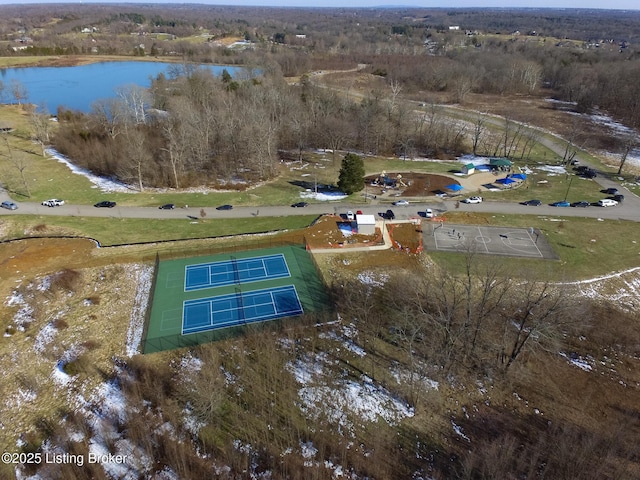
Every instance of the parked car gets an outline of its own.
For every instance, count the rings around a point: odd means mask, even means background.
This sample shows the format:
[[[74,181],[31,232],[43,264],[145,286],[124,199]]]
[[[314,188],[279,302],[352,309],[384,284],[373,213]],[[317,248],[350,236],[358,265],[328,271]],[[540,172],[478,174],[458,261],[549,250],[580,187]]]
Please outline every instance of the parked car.
[[[433,218],[434,215],[432,209],[426,209],[425,212],[425,218]]]
[[[572,207],[578,207],[585,208],[590,206],[590,203],[586,201],[579,201],[571,204]]]
[[[620,194],[615,194],[617,195],[613,195],[611,198],[619,203],[622,203],[624,200],[624,195]]]
[[[618,195],[619,193],[618,189],[616,188],[608,188],[602,192],[608,195]]]
[[[306,202],[299,202],[292,204],[291,207],[296,208],[302,208],[307,206],[309,204]]]
[[[528,206],[539,206],[543,203],[541,201],[536,199],[532,199],[524,202],[521,204]]]
[[[461,201],[464,203],[469,204],[478,204],[482,202],[483,200],[483,198],[479,196],[474,196],[472,197],[467,198]]]
[[[15,210],[19,207],[14,202],[10,201],[4,201],[1,203],[1,207],[10,210]]]
[[[389,209],[385,212],[384,217],[386,219],[391,220],[395,219],[395,215],[393,211]]]
[[[159,207],[159,209],[166,210],[170,210],[175,209],[175,204],[169,203],[170,204],[165,204]]]
[[[597,173],[595,170],[591,169],[587,169],[583,174],[583,176],[587,178],[592,179],[597,177]]]
[[[216,210],[222,211],[226,210],[230,210],[233,209],[233,206],[229,204],[224,204],[226,205],[223,205],[216,207]]]
[[[409,204],[410,203],[406,200],[398,200],[392,203],[394,204],[392,205],[397,206],[408,206]]]
[[[606,198],[608,199],[602,199],[598,201],[598,205],[602,207],[606,207],[615,206],[619,203],[618,202],[612,199]]]
[[[64,200],[56,199],[48,199],[50,200],[46,200],[41,203],[44,206],[50,207],[61,206],[65,204]]]
[[[354,214],[352,211],[347,211],[346,215],[347,219],[348,220],[353,221],[355,219],[355,215]]]
[[[551,206],[556,207],[569,207],[570,205],[571,204],[567,201],[559,201],[552,203]]]
[[[363,215],[363,211],[361,210],[357,210],[356,213],[356,215]]]
[[[95,204],[94,207],[101,208],[112,208],[116,206],[116,202],[110,201],[102,201]]]

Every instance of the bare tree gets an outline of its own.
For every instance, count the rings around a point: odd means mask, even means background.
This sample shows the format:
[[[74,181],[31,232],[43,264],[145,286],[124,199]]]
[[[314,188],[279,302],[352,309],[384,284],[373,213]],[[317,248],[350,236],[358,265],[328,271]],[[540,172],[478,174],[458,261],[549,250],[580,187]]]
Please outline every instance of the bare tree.
[[[6,133],[2,133],[1,135],[5,144],[7,153],[2,155],[9,159],[9,160],[18,171],[22,181],[22,183],[26,193],[26,196],[30,198],[31,194],[29,186],[25,175],[25,171],[27,167],[24,154],[15,155],[8,138],[8,136]]]
[[[627,135],[623,141],[623,148],[619,168],[617,172],[618,176],[621,174],[629,154],[636,145],[637,143],[637,139],[631,135]]]
[[[184,142],[180,139],[179,130],[173,122],[170,120],[163,124],[163,132],[168,148],[163,149],[168,153],[175,189],[181,188],[179,187],[178,169],[184,166],[186,150]]]
[[[124,111],[123,104],[120,99],[110,98],[95,101],[91,106],[91,120],[97,124],[100,129],[108,135],[111,139],[115,139],[124,127]]]
[[[149,91],[146,89],[137,85],[129,85],[125,86],[119,87],[116,90],[116,94],[121,101],[123,106],[123,120],[128,124],[138,125],[147,123],[146,108],[150,103],[151,99]]]
[[[472,138],[472,151],[474,155],[477,155],[478,149],[481,139],[484,134],[486,130],[486,120],[483,115],[476,118],[474,124],[474,128]]]
[[[527,348],[532,349],[536,346],[543,346],[553,340],[560,332],[561,325],[568,322],[570,307],[567,296],[560,290],[551,286],[548,282],[527,281],[519,286],[517,295],[512,296],[502,310],[501,320],[502,336],[502,344],[498,357],[499,363],[506,372],[520,357]]]
[[[144,133],[136,129],[127,131],[126,136],[128,147],[128,158],[119,160],[118,171],[120,177],[128,181],[135,180],[138,185],[139,191],[144,191],[144,180],[150,169],[150,162],[152,159],[151,155],[147,147]]]
[[[11,92],[16,102],[20,106],[28,97],[28,92],[26,88],[23,83],[16,79],[11,79],[10,86]]]
[[[29,117],[33,132],[33,139],[41,145],[42,156],[45,156],[45,150],[50,141],[50,124],[51,120],[50,115],[38,112],[36,108],[32,107],[30,110]]]

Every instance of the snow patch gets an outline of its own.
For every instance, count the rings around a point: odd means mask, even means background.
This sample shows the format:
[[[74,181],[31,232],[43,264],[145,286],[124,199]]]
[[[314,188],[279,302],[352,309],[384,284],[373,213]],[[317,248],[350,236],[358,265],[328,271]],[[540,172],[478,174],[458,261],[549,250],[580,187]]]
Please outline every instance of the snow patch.
[[[306,199],[314,199],[320,201],[338,201],[347,198],[347,196],[345,193],[338,191],[332,192],[322,191],[316,192],[308,190],[300,193],[300,197]]]
[[[153,274],[153,267],[149,266],[143,266],[136,269],[134,273],[137,277],[137,288],[126,340],[126,348],[125,346],[126,355],[130,357],[136,354],[140,353],[140,345],[144,327],[145,313],[148,307],[148,302],[150,297],[150,293]]]
[[[381,287],[389,280],[389,275],[385,274],[376,274],[372,272],[363,272],[359,273],[357,277],[360,282],[364,284],[369,285],[376,287]]]
[[[79,167],[75,165],[65,156],[53,148],[49,148],[44,151],[59,162],[65,164],[70,169],[72,173],[84,176],[96,187],[93,188],[98,188],[103,192],[137,193],[132,187],[118,181],[97,176],[88,170]]]

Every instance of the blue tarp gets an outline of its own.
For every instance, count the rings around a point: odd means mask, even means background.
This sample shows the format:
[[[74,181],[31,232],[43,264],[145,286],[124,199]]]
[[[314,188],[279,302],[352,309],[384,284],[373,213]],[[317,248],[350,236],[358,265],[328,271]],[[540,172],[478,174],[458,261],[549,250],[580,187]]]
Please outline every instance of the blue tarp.
[[[505,178],[496,180],[496,183],[499,183],[507,185],[510,184],[515,183],[516,181],[508,177]]]
[[[461,185],[457,184],[450,184],[452,185],[447,185],[445,188],[452,191],[459,191],[463,189],[463,188]]]
[[[511,175],[511,178],[522,180],[524,180],[527,178],[526,174],[518,173],[516,174]]]

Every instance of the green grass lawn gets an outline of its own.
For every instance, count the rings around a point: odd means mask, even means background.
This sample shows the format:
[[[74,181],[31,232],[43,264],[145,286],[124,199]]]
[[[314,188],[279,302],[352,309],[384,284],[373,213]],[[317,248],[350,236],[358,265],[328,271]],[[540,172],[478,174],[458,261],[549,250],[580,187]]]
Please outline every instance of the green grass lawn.
[[[5,232],[2,240],[35,236],[58,236],[62,235],[88,237],[98,241],[104,246],[161,241],[203,238],[256,233],[279,230],[294,230],[306,227],[317,217],[313,215],[278,217],[264,217],[233,219],[201,219],[197,220],[108,218],[95,218],[52,216],[26,216],[4,217],[0,220],[0,224]]]

